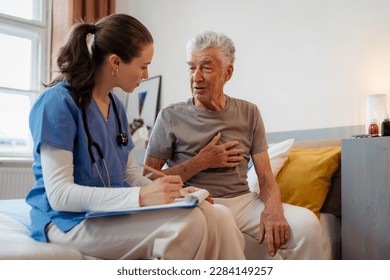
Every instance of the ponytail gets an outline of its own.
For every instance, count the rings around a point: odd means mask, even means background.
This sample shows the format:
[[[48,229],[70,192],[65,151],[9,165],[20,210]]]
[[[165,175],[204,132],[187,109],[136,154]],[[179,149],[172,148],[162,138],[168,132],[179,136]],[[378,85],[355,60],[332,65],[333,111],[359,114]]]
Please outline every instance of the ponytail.
[[[96,71],[96,67],[91,54],[93,50],[87,45],[91,45],[91,42],[87,42],[94,36],[95,26],[87,23],[79,23],[71,31],[68,39],[65,45],[60,49],[57,60],[57,65],[60,71],[60,75],[52,82],[48,85],[51,86],[63,81],[69,81],[70,87],[74,94],[75,100],[78,106],[85,109],[90,103],[92,98],[91,91],[94,85],[94,78]]]

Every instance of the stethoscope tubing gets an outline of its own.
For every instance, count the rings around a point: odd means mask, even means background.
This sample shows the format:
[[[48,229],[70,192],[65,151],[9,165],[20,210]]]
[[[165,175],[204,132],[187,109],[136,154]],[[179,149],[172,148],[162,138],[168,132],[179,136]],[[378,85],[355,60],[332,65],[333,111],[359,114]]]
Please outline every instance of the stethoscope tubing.
[[[88,151],[92,164],[94,165],[100,179],[104,187],[107,186],[101,173],[98,168],[96,160],[91,147],[95,147],[98,154],[103,163],[107,178],[108,183],[108,187],[111,187],[110,177],[107,165],[105,160],[104,155],[99,144],[95,142],[90,133],[87,118],[86,110],[82,108],[82,116],[84,127],[86,133],[88,144]],[[119,133],[117,137],[117,141],[118,145],[127,146],[128,142],[128,135],[122,131],[122,124],[117,108],[116,104],[113,97],[111,93],[109,93],[109,97],[111,101],[116,118],[118,125]]]

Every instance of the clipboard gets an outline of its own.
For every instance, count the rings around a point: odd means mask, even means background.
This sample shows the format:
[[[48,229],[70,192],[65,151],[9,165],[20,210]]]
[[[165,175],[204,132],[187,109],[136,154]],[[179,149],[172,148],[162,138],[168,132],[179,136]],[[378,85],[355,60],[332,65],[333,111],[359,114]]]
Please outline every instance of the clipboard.
[[[85,215],[86,218],[102,217],[107,216],[121,215],[138,213],[142,212],[162,210],[166,209],[179,208],[193,208],[197,206],[203,202],[209,196],[209,192],[204,189],[200,189],[195,192],[190,194],[183,198],[177,198],[172,202],[167,204],[163,204],[150,206],[136,207],[132,208],[120,209],[112,211],[95,211],[87,212]]]

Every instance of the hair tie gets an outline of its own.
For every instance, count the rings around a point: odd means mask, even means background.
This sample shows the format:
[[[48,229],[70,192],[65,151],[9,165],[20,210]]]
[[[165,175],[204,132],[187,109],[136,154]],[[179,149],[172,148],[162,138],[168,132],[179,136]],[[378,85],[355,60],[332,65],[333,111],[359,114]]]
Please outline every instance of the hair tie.
[[[93,24],[90,24],[90,32],[91,34],[95,34],[96,28],[97,27]]]

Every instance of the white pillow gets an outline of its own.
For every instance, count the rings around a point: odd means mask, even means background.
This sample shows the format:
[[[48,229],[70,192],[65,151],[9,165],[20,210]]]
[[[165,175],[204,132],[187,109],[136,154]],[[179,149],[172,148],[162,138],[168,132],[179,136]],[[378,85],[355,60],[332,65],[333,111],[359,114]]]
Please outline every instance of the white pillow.
[[[273,175],[276,177],[288,158],[292,147],[294,143],[294,139],[289,139],[282,142],[278,143],[269,144],[268,155],[269,153],[270,162]],[[248,169],[247,178],[248,184],[251,191],[259,193],[259,186],[256,172],[254,166],[253,166]]]

